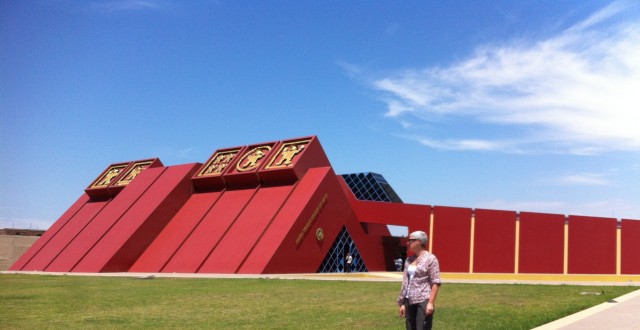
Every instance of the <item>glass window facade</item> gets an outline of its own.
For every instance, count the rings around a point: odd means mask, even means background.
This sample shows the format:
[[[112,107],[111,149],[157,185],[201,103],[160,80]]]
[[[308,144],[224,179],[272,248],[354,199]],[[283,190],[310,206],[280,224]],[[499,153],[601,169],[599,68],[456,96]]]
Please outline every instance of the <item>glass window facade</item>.
[[[402,203],[402,201],[382,175],[376,173],[368,172],[367,173],[343,174],[342,176],[349,187],[358,200],[378,201]]]
[[[367,173],[343,174],[342,177],[358,200],[390,202],[402,203],[402,201],[382,175],[376,173],[368,172]],[[345,227],[343,227],[317,272],[320,273],[340,273],[345,272],[345,258],[347,253],[350,253],[353,259],[351,272],[366,272],[367,268],[362,259],[354,242]]]
[[[352,263],[351,272],[368,272],[367,268],[363,261],[357,248],[354,242],[345,227],[343,227],[337,237],[318,270],[317,273],[341,273],[345,272],[346,260],[345,260],[347,253],[350,253],[352,257]]]

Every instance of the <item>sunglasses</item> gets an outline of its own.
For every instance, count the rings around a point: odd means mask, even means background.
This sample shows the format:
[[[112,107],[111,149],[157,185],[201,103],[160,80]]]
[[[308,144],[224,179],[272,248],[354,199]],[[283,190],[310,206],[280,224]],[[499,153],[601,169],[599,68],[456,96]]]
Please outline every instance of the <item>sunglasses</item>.
[[[410,243],[415,241],[419,241],[419,239],[409,239],[408,242],[410,242]]]

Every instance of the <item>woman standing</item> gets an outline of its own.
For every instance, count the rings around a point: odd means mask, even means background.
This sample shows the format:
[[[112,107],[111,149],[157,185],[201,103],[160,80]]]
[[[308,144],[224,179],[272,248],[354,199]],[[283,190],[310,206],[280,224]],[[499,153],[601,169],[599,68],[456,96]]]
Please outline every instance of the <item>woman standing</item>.
[[[416,330],[419,329],[431,329],[438,290],[441,284],[439,265],[436,256],[426,250],[426,245],[429,239],[424,231],[417,231],[409,234],[408,249],[414,252],[413,256],[407,258],[405,264],[401,291],[398,297],[397,301],[399,308],[400,316],[406,318],[406,329]]]

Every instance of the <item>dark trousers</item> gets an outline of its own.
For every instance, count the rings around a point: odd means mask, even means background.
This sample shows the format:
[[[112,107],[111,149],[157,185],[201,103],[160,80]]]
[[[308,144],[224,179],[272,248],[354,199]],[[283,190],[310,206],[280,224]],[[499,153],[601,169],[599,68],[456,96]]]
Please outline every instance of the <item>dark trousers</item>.
[[[406,329],[409,330],[432,329],[433,314],[426,316],[426,307],[428,300],[418,304],[409,305],[409,299],[405,299],[405,311]]]
[[[345,263],[345,272],[349,273],[350,271],[351,273],[351,263]]]

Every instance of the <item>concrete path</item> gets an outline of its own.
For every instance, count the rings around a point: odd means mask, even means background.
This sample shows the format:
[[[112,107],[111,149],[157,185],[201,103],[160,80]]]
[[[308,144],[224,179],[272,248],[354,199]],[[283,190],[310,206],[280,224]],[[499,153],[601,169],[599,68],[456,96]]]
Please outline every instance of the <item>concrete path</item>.
[[[570,330],[601,329],[614,329],[618,330],[625,329],[640,329],[640,290],[638,290],[593,307],[552,322],[534,329],[535,330],[548,330],[557,329]]]

